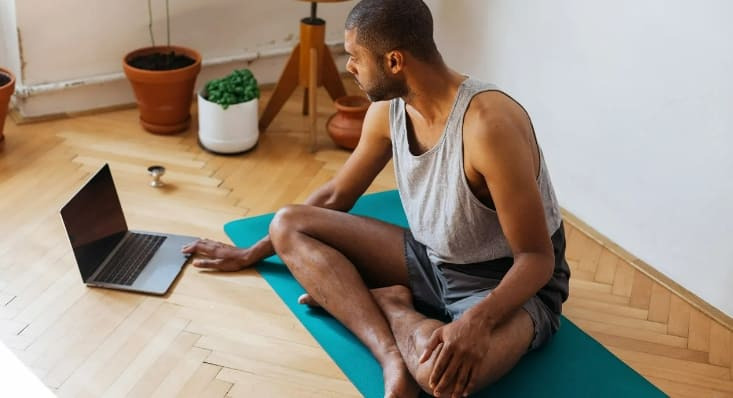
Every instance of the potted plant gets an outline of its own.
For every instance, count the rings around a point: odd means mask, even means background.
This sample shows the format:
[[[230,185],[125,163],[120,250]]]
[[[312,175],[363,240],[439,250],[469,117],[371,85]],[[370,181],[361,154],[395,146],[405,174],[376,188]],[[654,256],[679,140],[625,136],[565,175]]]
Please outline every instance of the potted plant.
[[[232,154],[244,152],[255,146],[258,140],[259,132],[257,123],[258,101],[260,93],[256,79],[249,69],[234,70],[229,76],[209,81],[198,95],[199,144],[205,149],[218,154]]]
[[[9,102],[11,97],[14,92],[15,84],[15,79],[13,74],[8,70],[0,67],[0,140],[1,142],[4,138],[3,132],[5,119],[8,109]]]
[[[151,0],[148,0],[149,27],[151,46],[132,51],[123,57],[123,69],[133,88],[140,112],[140,123],[148,131],[158,134],[171,134],[186,130],[190,124],[190,107],[196,78],[201,68],[201,55],[193,49],[170,45],[170,24],[168,6],[168,0],[166,0],[166,17],[167,41],[165,46],[156,46],[152,29],[152,13]]]

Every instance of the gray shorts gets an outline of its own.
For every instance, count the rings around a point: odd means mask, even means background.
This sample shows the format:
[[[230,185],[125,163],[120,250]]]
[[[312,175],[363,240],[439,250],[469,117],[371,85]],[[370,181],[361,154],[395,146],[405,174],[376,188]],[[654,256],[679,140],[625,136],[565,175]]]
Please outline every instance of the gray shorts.
[[[429,317],[448,322],[458,319],[464,312],[484,299],[499,283],[513,263],[513,258],[505,258],[474,264],[460,264],[434,263],[428,257],[425,246],[415,240],[411,232],[405,230],[405,255],[414,305],[417,310]],[[555,249],[556,265],[554,275],[550,282],[535,295],[521,306],[530,316],[534,325],[534,337],[528,349],[533,350],[539,348],[549,340],[559,328],[562,303],[567,298],[568,290],[569,269],[564,256],[565,242],[562,224],[552,238]]]

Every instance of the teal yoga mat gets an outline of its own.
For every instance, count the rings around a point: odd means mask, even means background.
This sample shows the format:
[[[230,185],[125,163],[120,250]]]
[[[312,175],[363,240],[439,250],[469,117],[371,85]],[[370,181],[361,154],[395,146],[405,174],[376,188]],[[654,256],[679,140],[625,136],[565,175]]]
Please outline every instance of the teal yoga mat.
[[[662,397],[666,395],[659,390],[568,320],[563,317],[560,330],[546,346],[525,356],[513,370],[498,382],[473,396],[481,397],[624,397]],[[257,269],[300,321],[365,397],[383,397],[383,382],[381,368],[369,351],[345,328],[335,319],[320,309],[313,309],[297,303],[297,299],[304,291],[277,256],[271,256],[258,265]],[[395,190],[362,196],[354,207],[352,213],[371,217],[403,226],[407,225],[399,197]],[[224,225],[224,230],[236,245],[242,247],[250,246],[265,235],[273,214],[259,216],[233,221]]]

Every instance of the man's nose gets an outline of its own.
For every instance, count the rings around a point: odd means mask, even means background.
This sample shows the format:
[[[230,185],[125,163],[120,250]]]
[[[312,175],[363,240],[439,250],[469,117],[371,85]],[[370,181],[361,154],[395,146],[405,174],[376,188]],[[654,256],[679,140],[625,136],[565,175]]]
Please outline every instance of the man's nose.
[[[352,58],[349,58],[346,63],[346,68],[345,66],[346,71],[354,75],[356,75],[356,70],[353,66],[351,59]]]

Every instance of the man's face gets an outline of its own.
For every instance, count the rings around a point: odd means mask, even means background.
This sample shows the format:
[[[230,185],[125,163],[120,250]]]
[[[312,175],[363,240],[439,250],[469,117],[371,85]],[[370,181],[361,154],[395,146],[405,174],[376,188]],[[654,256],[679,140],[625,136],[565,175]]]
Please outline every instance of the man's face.
[[[375,57],[373,53],[366,48],[356,43],[356,29],[352,29],[345,32],[345,50],[350,56],[346,66],[347,71],[353,75],[358,85],[366,94],[372,102],[387,100],[399,97],[403,97],[407,95],[407,86],[403,79],[393,75],[386,67],[384,56]]]

